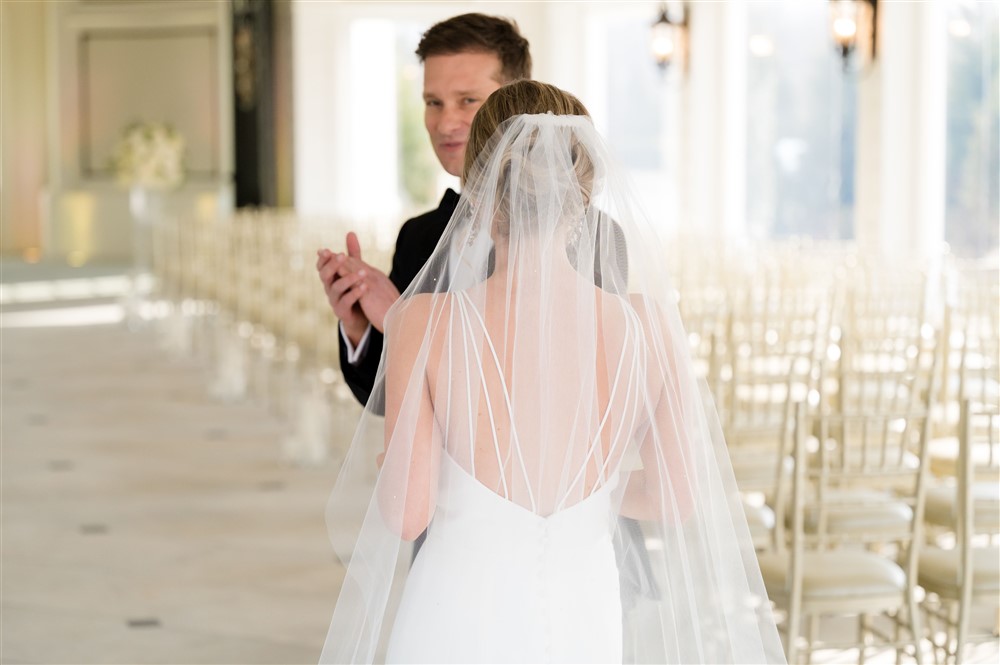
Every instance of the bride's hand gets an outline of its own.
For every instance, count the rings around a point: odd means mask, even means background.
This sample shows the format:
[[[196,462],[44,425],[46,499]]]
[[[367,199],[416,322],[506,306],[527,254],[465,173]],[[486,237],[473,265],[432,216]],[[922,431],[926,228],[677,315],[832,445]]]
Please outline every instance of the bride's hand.
[[[382,468],[384,462],[385,456],[385,452],[381,452],[376,458],[376,465],[379,470]]]

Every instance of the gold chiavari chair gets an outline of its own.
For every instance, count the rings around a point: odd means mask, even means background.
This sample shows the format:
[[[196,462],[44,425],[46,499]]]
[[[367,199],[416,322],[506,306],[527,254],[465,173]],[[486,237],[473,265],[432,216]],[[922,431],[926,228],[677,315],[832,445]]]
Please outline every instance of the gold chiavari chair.
[[[931,443],[931,470],[934,475],[947,478],[955,475],[958,446],[958,416],[961,403],[968,399],[972,401],[974,408],[1000,406],[1000,281],[996,270],[966,269],[954,272],[950,299],[944,315],[945,344],[938,414],[935,425],[936,438]]]
[[[693,287],[678,293],[678,305],[692,354],[696,372],[699,377],[705,379],[709,385],[714,387],[718,381],[718,373],[729,313],[729,305],[725,293],[721,288],[709,286]]]
[[[247,258],[245,221],[244,212],[220,221],[216,228],[217,240],[215,247],[216,278],[218,298],[217,314],[212,318],[209,349],[210,393],[223,401],[234,401],[242,399],[247,395],[249,376],[247,342],[253,327],[245,318],[247,295],[246,290],[253,285],[247,282],[247,270],[245,266]]]
[[[812,651],[820,645],[819,618],[824,615],[850,615],[860,617],[857,640],[838,644],[824,641],[823,647],[857,648],[863,663],[870,637],[879,636],[884,647],[909,648],[919,664],[922,660],[920,616],[917,611],[916,580],[925,483],[929,413],[916,411],[843,413],[839,412],[810,412],[805,403],[796,404],[789,547],[760,555],[761,570],[770,599],[787,614],[784,624],[788,662],[810,661]],[[851,490],[879,488],[907,507],[908,519],[888,525],[877,520],[865,528],[857,528],[872,507],[870,499]],[[892,631],[869,620],[876,613],[891,618]],[[854,529],[832,528],[845,519],[855,523]],[[807,627],[804,645],[800,634],[804,621]],[[899,630],[905,625],[907,634],[903,639]]]
[[[818,413],[835,413],[850,415],[914,414],[920,418],[932,413],[940,358],[938,336],[924,327],[918,339],[891,340],[875,354],[866,356],[866,361],[875,360],[875,364],[866,364],[860,369],[838,368],[833,372],[837,378],[832,394],[829,382],[824,382],[825,370],[820,370],[816,384],[824,386],[810,406]],[[839,490],[840,499],[868,503],[867,511],[849,511],[837,515],[823,527],[831,532],[867,531],[876,528],[896,529],[910,520],[912,513],[905,501],[897,499],[892,488],[886,488],[879,478],[871,487],[860,482]],[[790,527],[792,517],[789,511],[790,485],[786,477],[778,477],[778,484],[772,504],[777,514],[786,516],[775,525],[775,541],[780,544],[786,540],[785,530]],[[805,527],[810,532],[818,529],[817,517],[820,507],[807,505]],[[897,450],[901,462],[916,467],[919,463],[919,450]],[[894,430],[904,426],[903,420],[886,424],[882,444],[891,439]],[[854,449],[850,454],[867,456],[873,454],[870,447]]]
[[[806,657],[818,639],[819,617],[824,614],[855,614],[859,616],[858,641],[841,646],[859,647],[859,662],[865,659],[865,644],[876,627],[868,622],[868,614],[889,612],[895,625],[895,635],[879,634],[888,645],[909,644],[920,661],[919,617],[914,608],[917,549],[926,483],[927,447],[938,360],[937,336],[915,316],[902,314],[891,328],[876,325],[851,328],[858,316],[841,317],[833,345],[820,372],[818,404],[799,404],[795,442],[796,477],[793,482],[779,482],[774,504],[777,514],[786,516],[776,524],[776,553],[762,557],[762,569],[773,599],[788,611],[787,646],[791,662],[799,655],[799,634],[803,619],[807,622]],[[889,546],[898,554],[895,560],[871,558]],[[899,627],[906,623],[910,640],[899,640]],[[803,441],[808,438],[814,449],[806,452]]]
[[[948,533],[945,537],[939,536],[936,543],[925,547],[920,556],[918,583],[927,593],[923,606],[929,620],[936,659],[940,662],[962,662],[963,647],[969,642],[971,608],[981,605],[1000,607],[1000,550],[993,539],[1000,531],[1000,410],[994,405],[987,406],[965,399],[961,406],[957,479],[928,500],[926,518],[929,523],[945,527]],[[943,635],[936,635],[935,625],[943,625]],[[996,635],[983,636],[988,640],[997,640]]]
[[[776,522],[773,503],[781,477],[786,471],[785,459],[789,453],[793,418],[792,405],[796,402],[806,400],[815,389],[818,379],[819,357],[824,352],[829,316],[825,302],[782,297],[777,293],[771,293],[762,298],[745,302],[730,319],[726,356],[722,361],[716,396],[723,428],[738,484],[747,499],[745,508],[755,545],[759,550],[773,545]],[[760,504],[760,494],[770,500]]]

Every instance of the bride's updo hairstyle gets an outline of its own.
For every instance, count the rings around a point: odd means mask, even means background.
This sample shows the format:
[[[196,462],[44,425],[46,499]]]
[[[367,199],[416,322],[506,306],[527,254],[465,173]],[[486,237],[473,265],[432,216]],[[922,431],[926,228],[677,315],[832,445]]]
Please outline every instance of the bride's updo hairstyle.
[[[489,157],[497,138],[497,130],[504,122],[521,115],[550,114],[556,116],[582,116],[589,119],[589,113],[580,100],[573,95],[547,83],[526,79],[521,79],[505,85],[493,92],[479,109],[472,122],[466,149],[462,181],[463,186],[472,177],[478,165],[482,165]],[[584,208],[589,202],[594,183],[595,169],[593,162],[574,137],[569,148],[576,181],[580,187],[579,199]],[[511,167],[509,155],[504,155],[497,187],[498,198],[493,230],[502,237],[509,237],[508,196],[506,191]],[[570,216],[582,215],[582,209]],[[534,192],[521,192],[530,197]]]

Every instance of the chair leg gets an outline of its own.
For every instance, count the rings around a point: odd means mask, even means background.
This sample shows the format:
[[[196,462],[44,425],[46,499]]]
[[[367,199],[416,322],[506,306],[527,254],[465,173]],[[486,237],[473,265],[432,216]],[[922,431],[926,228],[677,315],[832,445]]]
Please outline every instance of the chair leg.
[[[866,658],[866,646],[868,633],[867,622],[867,614],[860,614],[858,624],[858,665],[864,665]]]
[[[896,665],[902,665],[902,657],[904,649],[901,645],[902,639],[901,635],[902,629],[899,610],[894,617],[894,635],[893,640],[897,645],[895,651],[896,656],[895,661]]]
[[[957,602],[948,602],[948,615],[945,630],[946,634],[945,638],[944,659],[944,663],[958,663],[958,658],[960,650],[957,647],[957,637],[956,637],[958,621],[959,605]]]
[[[958,608],[957,612],[955,654],[955,662],[958,663],[962,662],[963,645],[968,633],[968,629],[971,600],[969,591],[964,589],[960,595],[960,600],[956,604]]]
[[[811,614],[808,618],[807,633],[806,660],[807,664],[812,662],[812,652],[815,644],[819,638],[819,622],[820,616],[817,614]]]
[[[909,628],[912,634],[915,651],[914,655],[917,665],[922,665],[923,661],[922,648],[922,641],[923,635],[921,619],[918,608],[914,590],[910,589],[908,601]]]
[[[793,664],[797,662],[798,651],[797,647],[801,618],[795,608],[790,608],[787,621],[787,633],[786,656],[789,664]]]
[[[934,606],[929,605],[929,601],[925,598],[925,602],[926,611],[925,615],[926,621],[926,628],[928,632],[932,657],[935,665],[944,665],[947,661],[947,622],[942,623],[940,615],[932,611]],[[944,644],[940,643],[937,637],[941,625],[943,625],[945,632]],[[937,607],[938,611],[944,611],[939,599]]]

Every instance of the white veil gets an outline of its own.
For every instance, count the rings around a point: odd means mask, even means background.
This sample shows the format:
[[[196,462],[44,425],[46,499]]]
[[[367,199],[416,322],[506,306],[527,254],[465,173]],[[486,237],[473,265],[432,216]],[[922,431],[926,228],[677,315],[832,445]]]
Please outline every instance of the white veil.
[[[603,141],[587,116],[518,115],[501,124],[469,173],[460,202],[434,254],[386,317],[386,342],[375,387],[331,497],[327,515],[332,541],[347,571],[322,656],[323,662],[372,662],[382,658],[409,571],[412,540],[429,525],[457,470],[503,500],[543,518],[565,511],[602,492],[610,495],[611,515],[606,519],[614,542],[621,597],[623,662],[778,662],[784,659],[714,407],[696,379],[659,241]],[[474,624],[479,607],[469,606],[467,619]],[[590,581],[579,579],[582,594]]]

